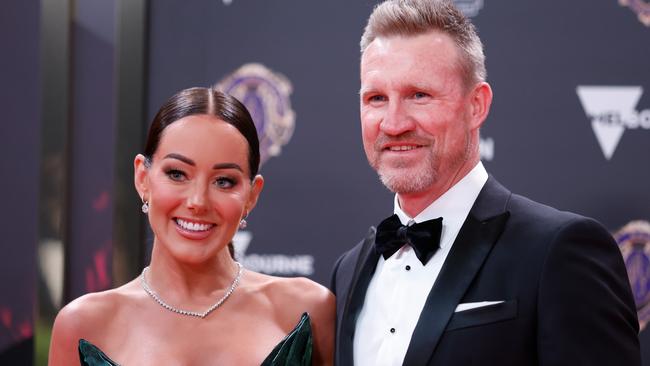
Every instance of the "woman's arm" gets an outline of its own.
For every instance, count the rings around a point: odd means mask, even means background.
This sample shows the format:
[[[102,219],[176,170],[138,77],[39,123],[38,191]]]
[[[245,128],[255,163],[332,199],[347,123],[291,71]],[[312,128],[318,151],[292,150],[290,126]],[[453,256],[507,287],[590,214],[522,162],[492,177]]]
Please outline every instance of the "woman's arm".
[[[335,329],[335,296],[326,288],[318,285],[319,289],[314,291],[313,306],[311,306],[310,314],[312,321],[312,326],[314,341],[313,365],[333,365],[333,360]]]

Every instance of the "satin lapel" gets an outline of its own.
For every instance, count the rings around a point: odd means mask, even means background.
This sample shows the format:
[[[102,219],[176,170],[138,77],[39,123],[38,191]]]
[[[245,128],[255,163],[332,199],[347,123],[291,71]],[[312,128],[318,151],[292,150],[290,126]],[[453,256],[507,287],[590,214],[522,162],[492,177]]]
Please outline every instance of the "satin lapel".
[[[504,212],[504,207],[509,193],[491,178],[486,184],[474,207],[463,225],[434,285],[429,294],[411,339],[404,361],[403,366],[417,366],[426,365],[438,344],[447,324],[454,312],[458,304],[480,269],[502,231],[509,216],[509,212]],[[483,220],[479,219],[487,214],[494,214],[499,213]],[[491,209],[484,209],[489,201]]]
[[[374,273],[380,255],[373,250],[376,231],[373,226],[368,234],[359,255],[344,308],[340,337],[338,341],[340,345],[338,361],[340,365],[353,365],[353,340],[357,317],[363,305],[369,283]]]

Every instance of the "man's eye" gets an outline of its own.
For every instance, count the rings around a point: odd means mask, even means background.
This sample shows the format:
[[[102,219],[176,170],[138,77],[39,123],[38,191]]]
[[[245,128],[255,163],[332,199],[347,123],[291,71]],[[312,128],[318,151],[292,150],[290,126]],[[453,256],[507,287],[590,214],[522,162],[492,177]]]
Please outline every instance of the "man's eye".
[[[233,179],[224,177],[220,177],[215,180],[215,185],[220,188],[225,188],[223,189],[232,188],[235,184],[236,183]]]
[[[382,95],[373,95],[368,98],[368,102],[382,102],[386,100],[386,97]]]
[[[187,178],[186,177],[185,173],[179,170],[173,169],[171,169],[165,172],[170,179],[174,181],[183,181]]]
[[[414,93],[414,99],[419,99],[424,98],[428,96],[428,94],[423,92],[418,92]]]

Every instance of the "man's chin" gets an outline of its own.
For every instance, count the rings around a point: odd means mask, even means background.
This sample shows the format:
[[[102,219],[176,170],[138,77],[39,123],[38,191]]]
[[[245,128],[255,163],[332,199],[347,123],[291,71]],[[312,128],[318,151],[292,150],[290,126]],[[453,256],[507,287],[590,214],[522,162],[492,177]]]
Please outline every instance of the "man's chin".
[[[410,194],[423,191],[432,184],[434,180],[432,176],[421,173],[411,174],[403,170],[395,171],[393,170],[389,172],[379,172],[379,177],[381,181],[391,192],[401,194]]]

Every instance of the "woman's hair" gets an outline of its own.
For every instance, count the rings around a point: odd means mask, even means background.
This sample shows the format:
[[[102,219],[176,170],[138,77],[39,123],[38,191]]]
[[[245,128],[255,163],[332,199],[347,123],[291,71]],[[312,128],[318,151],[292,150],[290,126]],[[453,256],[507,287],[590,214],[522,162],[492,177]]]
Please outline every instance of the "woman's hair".
[[[251,181],[258,174],[260,161],[259,142],[256,128],[250,114],[244,105],[235,98],[223,92],[209,88],[195,87],[182,90],[171,97],[163,104],[155,116],[149,129],[144,152],[147,166],[151,164],[153,156],[157,149],[163,132],[167,126],[185,117],[193,115],[208,115],[213,116],[235,127],[247,140],[249,149],[248,160]]]

